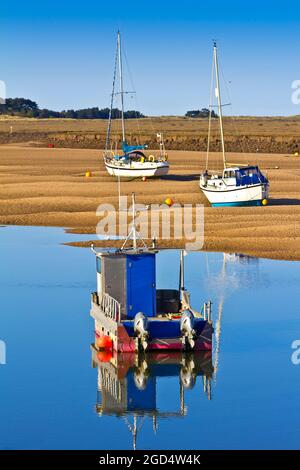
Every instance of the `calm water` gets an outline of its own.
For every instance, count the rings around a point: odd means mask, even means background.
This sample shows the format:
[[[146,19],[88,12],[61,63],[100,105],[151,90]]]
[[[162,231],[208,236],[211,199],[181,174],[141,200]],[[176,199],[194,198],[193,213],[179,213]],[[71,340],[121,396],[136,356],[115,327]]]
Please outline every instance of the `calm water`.
[[[219,354],[213,354],[212,363],[218,368],[212,379],[210,401],[205,393],[203,376],[199,375],[193,388],[184,390],[185,411],[180,393],[179,370],[150,367],[146,390],[156,412],[165,416],[156,420],[157,432],[153,431],[153,417],[137,418],[137,447],[146,449],[231,448],[299,448],[300,434],[299,392],[300,388],[300,366],[293,365],[291,343],[300,337],[299,263],[252,259],[220,254],[193,253],[186,256],[186,287],[190,290],[193,308],[199,308],[204,300],[212,299],[216,329],[220,340]],[[136,410],[129,399],[126,417],[96,413],[96,406],[103,398],[97,391],[98,376],[102,371],[93,365],[90,344],[93,340],[93,322],[89,315],[90,292],[95,289],[95,261],[90,250],[59,245],[63,241],[71,240],[72,236],[53,228],[0,228],[0,286],[1,304],[0,327],[0,363],[4,361],[4,346],[6,346],[6,364],[0,364],[0,449],[96,449],[133,448],[133,416]],[[178,251],[166,251],[159,254],[157,260],[157,285],[163,287],[178,287]],[[129,374],[126,383],[129,394],[139,377]],[[147,393],[140,393],[138,407],[140,411],[150,405],[143,400]]]

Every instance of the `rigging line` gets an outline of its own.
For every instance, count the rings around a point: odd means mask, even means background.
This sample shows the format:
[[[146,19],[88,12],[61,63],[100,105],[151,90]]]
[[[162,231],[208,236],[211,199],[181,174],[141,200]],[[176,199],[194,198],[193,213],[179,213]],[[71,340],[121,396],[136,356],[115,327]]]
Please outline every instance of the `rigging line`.
[[[112,128],[111,132],[112,136],[110,140],[111,142],[111,149],[112,149],[114,145],[114,152],[117,153],[118,149],[118,144],[121,139],[121,133],[120,118],[118,112],[119,111],[114,111],[116,112],[115,117],[113,120],[115,125]],[[120,99],[119,95],[115,95],[116,97],[114,101],[115,105],[115,110],[118,110],[121,105],[120,104]]]
[[[219,119],[219,123],[221,139],[222,148],[223,164],[224,170],[227,166],[225,149],[224,134],[223,124],[222,109],[221,91],[220,87],[219,72],[219,65],[218,60],[217,45],[215,41],[214,42],[214,59],[215,69],[216,81],[217,99],[218,105]]]
[[[124,50],[123,54],[125,59],[125,61],[129,77],[132,87],[134,91],[133,97],[134,103],[135,119],[136,119],[138,134],[139,142],[140,144],[141,138],[140,122],[137,113],[137,109],[136,109],[138,104],[137,102],[136,89],[131,71],[130,67],[129,66],[129,62],[126,54]]]
[[[154,134],[158,133],[154,126],[152,121],[151,117],[147,116],[147,120],[149,121],[150,125],[151,128]],[[130,78],[131,81],[134,89],[135,89],[135,87],[132,76],[129,66],[128,60],[127,59],[125,55],[125,58],[127,65]],[[138,109],[139,108],[139,104],[137,100],[137,95],[133,98],[135,98]],[[138,117],[137,120],[139,126],[140,121]],[[140,126],[139,128],[139,134],[140,132]]]
[[[127,416],[125,415],[124,414],[123,419],[128,428],[130,432],[133,432],[134,430],[134,425],[131,424]],[[142,416],[139,424],[137,428],[138,431],[140,431],[143,425],[145,418],[145,416]]]
[[[118,31],[118,59],[119,71],[120,91],[121,104],[122,130],[122,142],[123,144],[126,140],[125,130],[124,113],[124,97],[123,76],[123,72],[122,55],[123,51],[122,47],[120,31]]]
[[[224,151],[222,143],[222,131],[219,124],[220,118],[220,112],[217,116],[216,121],[216,125],[213,125],[212,111],[215,106],[221,111],[223,106],[219,101],[219,97],[217,106],[213,105],[214,90],[217,89],[218,84],[217,79],[218,71],[216,67],[220,68],[219,61],[216,65],[215,56],[215,52],[213,51],[212,67],[211,88],[211,105],[209,111],[209,115],[211,119],[210,128],[210,135],[208,139],[208,146],[206,158],[208,167],[209,154],[211,146],[210,144],[214,142],[216,155],[215,170],[217,174],[220,170],[219,165],[222,160],[222,166],[224,166]],[[223,154],[223,158],[219,157],[219,153]],[[221,133],[221,139],[218,138]],[[214,45],[216,40],[213,40]]]
[[[134,82],[129,65],[129,62],[125,52],[123,52],[123,53],[128,71],[129,77],[130,80],[134,90],[136,90],[136,88]],[[152,116],[147,116],[147,122],[149,122],[150,128],[155,136],[157,133],[157,126],[155,129],[153,121],[151,117]],[[137,125],[138,127],[139,138],[141,139],[140,119],[139,119],[136,114]],[[139,108],[139,104],[138,102],[137,95],[135,95],[134,98],[136,105],[137,108]]]
[[[223,80],[226,89],[227,95],[230,105],[232,115],[231,118],[232,118],[231,123],[234,129],[234,131],[237,137],[240,137],[240,134],[237,128],[236,123],[236,118],[233,113],[233,109],[230,91],[227,83],[225,79],[224,73],[222,67],[220,67]],[[250,148],[249,143],[246,139],[246,146],[249,153],[251,153],[251,149]],[[243,146],[242,147],[242,153],[245,153]]]
[[[208,134],[207,150],[206,157],[206,170],[208,170],[208,163],[210,147],[211,124],[212,114],[212,104],[213,94],[214,74],[214,61],[212,61],[211,79],[210,94],[209,111],[209,115]]]
[[[121,92],[119,92],[119,93],[114,96],[116,96],[115,100],[116,106],[116,110],[115,123],[116,121],[115,130],[115,145],[116,153],[120,144],[120,151],[122,148],[122,134],[123,130],[122,121],[122,110],[121,112],[122,104],[122,96],[123,96]],[[118,73],[118,68],[117,70],[117,75]]]
[[[118,55],[118,46],[116,50],[116,51],[114,67],[113,81],[112,90],[110,107],[109,116],[109,120],[106,137],[106,141],[105,150],[107,151],[110,144],[111,123],[112,119],[112,112],[114,100],[114,94],[116,78],[117,69]]]
[[[210,172],[214,172],[218,173],[223,164],[222,153],[222,149],[220,136],[219,125],[219,121],[218,117],[216,118],[211,117],[210,140],[208,160],[211,160],[212,153],[215,152],[215,160],[213,164],[210,169]],[[214,85],[213,87],[212,96],[212,101],[214,97]]]

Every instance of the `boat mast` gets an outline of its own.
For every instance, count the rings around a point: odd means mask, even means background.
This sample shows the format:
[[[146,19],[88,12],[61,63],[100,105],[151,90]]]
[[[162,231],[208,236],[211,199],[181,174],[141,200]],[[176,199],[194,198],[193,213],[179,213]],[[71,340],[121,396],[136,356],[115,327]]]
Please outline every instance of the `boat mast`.
[[[208,170],[208,165],[210,148],[210,144],[211,126],[212,113],[213,103],[213,95],[214,75],[214,60],[212,61],[211,80],[210,92],[209,111],[209,115],[208,134],[207,144],[206,161],[206,173]]]
[[[122,60],[121,45],[121,38],[120,31],[118,31],[118,52],[119,72],[120,85],[121,105],[121,110],[122,130],[122,141],[124,144],[125,140],[125,133],[124,112],[124,99],[123,78]]]
[[[213,53],[215,70],[216,76],[216,92],[218,103],[218,111],[219,115],[220,131],[221,137],[222,151],[224,167],[225,170],[227,166],[225,151],[224,138],[223,128],[222,111],[222,106],[220,89],[219,72],[218,62],[217,51],[217,45],[215,41],[214,42]]]
[[[141,237],[136,227],[136,217],[137,215],[136,210],[135,193],[132,193],[132,223],[131,228],[121,248],[121,252],[125,247],[126,245],[128,240],[132,237],[133,243],[133,248],[136,252],[137,250],[137,242],[138,238],[142,243],[143,247],[147,249],[147,246],[144,241]]]
[[[182,294],[185,290],[185,288],[184,283],[185,285],[184,276],[184,250],[180,250],[180,263],[179,280],[179,289],[181,293]]]
[[[135,204],[135,195],[136,194],[132,193],[132,207],[133,229],[132,233],[133,237],[133,247],[135,251],[137,248],[137,238],[136,223],[135,219],[136,215]]]
[[[114,101],[115,91],[116,74],[117,70],[118,54],[118,43],[117,45],[117,51],[116,49],[114,68],[113,81],[111,99],[110,106],[108,122],[107,132],[106,137],[105,154],[107,153],[110,145],[110,139],[112,120],[112,113]]]

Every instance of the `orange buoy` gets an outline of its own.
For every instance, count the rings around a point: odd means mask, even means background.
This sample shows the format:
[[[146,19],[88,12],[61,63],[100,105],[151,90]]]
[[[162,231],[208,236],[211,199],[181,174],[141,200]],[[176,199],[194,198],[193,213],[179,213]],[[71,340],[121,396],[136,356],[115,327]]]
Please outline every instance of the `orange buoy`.
[[[112,358],[113,356],[112,351],[108,351],[104,350],[106,351],[101,351],[97,353],[97,357],[100,362],[109,362]]]
[[[107,351],[112,350],[113,344],[112,340],[108,335],[104,335],[104,336],[99,337],[97,341],[97,345],[99,350],[103,350]]]
[[[169,197],[165,199],[164,203],[170,207],[174,204],[174,201]]]
[[[89,171],[88,170],[85,174],[85,177],[91,177],[92,175],[93,174]]]

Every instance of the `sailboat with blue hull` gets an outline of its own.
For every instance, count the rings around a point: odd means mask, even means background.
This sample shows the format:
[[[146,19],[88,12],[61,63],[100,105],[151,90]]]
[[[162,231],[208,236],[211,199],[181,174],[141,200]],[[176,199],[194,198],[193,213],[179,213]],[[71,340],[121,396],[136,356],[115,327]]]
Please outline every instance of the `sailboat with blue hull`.
[[[233,206],[257,206],[266,205],[268,201],[269,191],[269,183],[268,179],[261,171],[257,165],[234,165],[227,163],[224,140],[222,113],[222,107],[220,87],[217,48],[216,42],[214,43],[213,52],[213,64],[212,85],[215,77],[216,85],[215,92],[218,102],[219,119],[223,161],[224,168],[221,175],[216,172],[209,174],[208,169],[208,163],[212,110],[212,103],[210,103],[210,109],[206,169],[204,173],[200,175],[200,188],[212,206],[216,207]]]
[[[167,155],[165,149],[163,136],[160,132],[156,134],[157,140],[159,144],[159,155],[147,155],[145,152],[147,148],[147,144],[139,145],[129,145],[126,139],[126,133],[124,115],[124,96],[126,93],[123,88],[123,73],[122,62],[121,39],[120,31],[118,32],[117,45],[117,51],[115,65],[109,119],[106,140],[106,145],[104,153],[104,161],[106,169],[111,176],[115,176],[119,178],[136,178],[159,177],[167,174],[169,170],[169,164],[167,160]],[[121,109],[122,139],[121,150],[113,149],[111,143],[111,134],[112,114],[114,102],[114,98],[118,93],[121,98]],[[118,70],[120,82],[120,92],[116,93],[115,86],[117,71]]]

